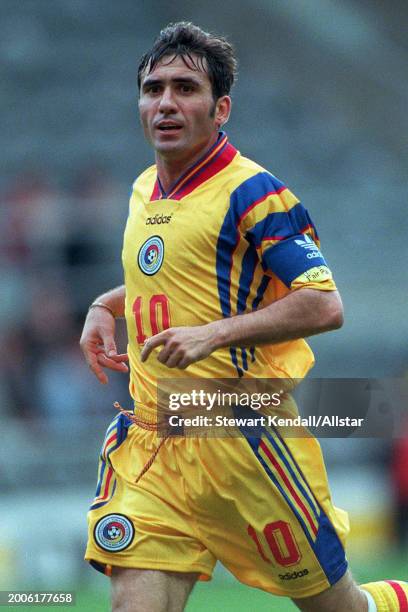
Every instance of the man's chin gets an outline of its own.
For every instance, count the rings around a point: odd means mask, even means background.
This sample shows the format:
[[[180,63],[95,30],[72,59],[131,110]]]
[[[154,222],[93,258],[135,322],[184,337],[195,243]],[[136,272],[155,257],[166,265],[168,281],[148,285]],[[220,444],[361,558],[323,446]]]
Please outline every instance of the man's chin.
[[[183,151],[185,147],[181,141],[160,141],[154,143],[154,147],[157,153],[164,156],[169,155],[175,154],[175,155],[179,154]]]

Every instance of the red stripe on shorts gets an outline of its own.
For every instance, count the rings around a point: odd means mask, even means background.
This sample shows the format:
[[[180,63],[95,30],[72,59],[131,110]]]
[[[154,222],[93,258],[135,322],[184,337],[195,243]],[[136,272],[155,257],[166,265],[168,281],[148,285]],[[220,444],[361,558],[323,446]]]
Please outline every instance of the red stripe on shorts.
[[[302,510],[311,528],[314,535],[316,536],[318,530],[316,526],[313,521],[312,517],[292,486],[287,476],[280,465],[273,456],[268,448],[262,440],[260,446],[282,478],[292,496]]]

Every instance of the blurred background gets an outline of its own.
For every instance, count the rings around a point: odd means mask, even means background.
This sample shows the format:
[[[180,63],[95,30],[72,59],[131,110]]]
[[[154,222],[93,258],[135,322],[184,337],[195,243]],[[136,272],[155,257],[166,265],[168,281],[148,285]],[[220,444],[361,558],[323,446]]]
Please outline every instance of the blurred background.
[[[2,297],[0,304],[0,410],[2,441],[0,448],[0,520],[4,534],[0,541],[0,589],[77,589],[79,610],[108,610],[108,581],[81,561],[86,537],[86,511],[95,491],[97,455],[106,426],[115,415],[114,400],[130,407],[126,377],[111,375],[108,388],[94,381],[79,352],[78,342],[86,309],[96,295],[122,282],[121,245],[131,183],[152,160],[152,153],[144,142],[138,121],[136,76],[138,60],[161,28],[171,21],[188,20],[228,37],[235,45],[240,63],[239,79],[233,93],[233,112],[227,131],[234,145],[285,181],[311,212],[345,303],[346,323],[341,331],[312,340],[317,359],[313,377],[404,377],[408,368],[407,288],[408,280],[408,217],[406,213],[408,153],[407,2],[396,0],[391,5],[377,0],[260,0],[188,1],[130,0],[0,0],[0,38],[2,166],[0,181],[0,266]],[[353,525],[349,551],[356,579],[408,578],[407,530],[408,512],[408,425],[398,440],[323,440],[335,503],[349,511]],[[238,585],[220,568],[211,584],[197,587],[187,610],[291,610],[292,605]],[[120,348],[126,345],[125,329],[119,325]]]

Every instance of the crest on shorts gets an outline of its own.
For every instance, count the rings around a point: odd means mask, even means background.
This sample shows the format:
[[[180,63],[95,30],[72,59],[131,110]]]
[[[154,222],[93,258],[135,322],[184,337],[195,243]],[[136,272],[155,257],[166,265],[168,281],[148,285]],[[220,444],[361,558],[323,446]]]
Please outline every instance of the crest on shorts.
[[[108,552],[118,552],[127,548],[133,541],[135,531],[132,523],[125,515],[119,514],[109,514],[100,519],[95,526],[94,531],[94,538],[99,547]]]
[[[164,256],[164,243],[160,236],[155,235],[151,237],[143,243],[138,254],[138,264],[143,273],[150,276],[158,272],[162,264]]]

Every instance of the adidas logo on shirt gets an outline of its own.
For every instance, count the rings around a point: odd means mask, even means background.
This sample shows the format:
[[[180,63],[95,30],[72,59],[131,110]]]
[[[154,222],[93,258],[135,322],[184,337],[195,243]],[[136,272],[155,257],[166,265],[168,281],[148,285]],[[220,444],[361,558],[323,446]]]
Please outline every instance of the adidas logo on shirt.
[[[306,257],[310,259],[318,257],[322,258],[322,255],[319,249],[313,240],[306,233],[302,239],[295,239],[295,243],[307,251],[308,251]]]
[[[160,215],[157,214],[153,217],[147,217],[146,224],[146,225],[165,224],[170,223],[172,216],[172,214],[171,214],[167,216],[162,214]]]

